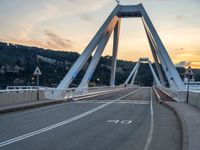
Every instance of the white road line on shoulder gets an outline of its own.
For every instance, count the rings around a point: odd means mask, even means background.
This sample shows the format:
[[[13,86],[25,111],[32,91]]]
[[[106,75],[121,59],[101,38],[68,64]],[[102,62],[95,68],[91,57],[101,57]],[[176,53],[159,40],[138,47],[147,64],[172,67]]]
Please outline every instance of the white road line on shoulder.
[[[17,137],[1,142],[0,143],[0,147],[3,147],[10,144],[26,139],[34,136],[51,130],[59,127],[69,123],[77,120],[84,117],[97,111],[103,108],[120,100],[121,99],[122,99],[130,95],[135,93],[141,89],[138,89],[134,91],[119,98],[113,101],[103,104],[92,109],[88,111],[71,118],[57,123],[40,129],[23,135]]]
[[[117,101],[116,104],[141,104],[141,105],[145,104],[149,104],[151,102],[147,101],[139,101],[141,102],[137,101]],[[85,104],[96,104],[94,103],[99,104],[109,103],[109,101],[79,101],[81,102],[76,102],[74,103]]]
[[[144,150],[148,150],[152,140],[153,134],[154,123],[154,119],[153,114],[154,116],[153,109],[153,104],[152,91],[152,87],[151,90],[151,96],[150,109],[151,117],[150,128],[148,137],[145,145]]]

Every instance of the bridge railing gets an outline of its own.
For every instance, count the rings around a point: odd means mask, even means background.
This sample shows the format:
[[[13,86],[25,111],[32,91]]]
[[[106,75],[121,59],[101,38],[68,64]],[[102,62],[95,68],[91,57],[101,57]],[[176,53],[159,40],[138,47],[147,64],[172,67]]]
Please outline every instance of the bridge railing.
[[[65,90],[61,89],[60,91],[60,89],[52,88],[48,88],[44,89],[45,94],[45,98],[50,99],[66,99],[73,98],[77,97],[82,96],[93,94],[97,94],[106,91],[104,92],[108,91],[121,88],[123,88],[125,87],[121,85],[119,86],[108,86],[96,87],[80,88],[81,89],[73,88],[69,88]],[[56,97],[55,93],[62,93],[59,95],[61,95],[60,97]]]
[[[175,100],[179,102],[186,102],[187,100],[187,91],[185,90],[183,91],[179,90],[175,90],[168,88],[160,86],[156,86],[156,87],[169,96]],[[196,106],[200,107],[200,90],[199,92],[197,91],[189,91],[188,94],[188,103]]]
[[[19,93],[30,92],[37,91],[37,89],[7,89],[3,90],[0,90],[0,94],[3,93]]]

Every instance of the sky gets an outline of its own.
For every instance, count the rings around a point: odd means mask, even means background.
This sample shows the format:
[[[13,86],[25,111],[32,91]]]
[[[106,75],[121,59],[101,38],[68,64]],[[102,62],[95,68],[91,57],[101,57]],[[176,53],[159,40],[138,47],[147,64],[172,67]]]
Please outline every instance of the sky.
[[[8,42],[18,44],[65,51],[71,51],[81,53],[93,37],[105,20],[116,6],[115,0],[0,0],[0,41]],[[143,4],[157,31],[167,50],[173,62],[179,66],[183,66],[186,67],[190,65],[194,68],[200,68],[200,0],[121,0],[120,4],[131,5],[141,3]],[[118,58],[125,60],[136,61],[141,57],[147,57],[152,58],[147,38],[140,18],[130,18],[128,19],[122,19],[121,24]],[[103,55],[112,55],[112,37],[111,37],[108,44],[105,49]]]

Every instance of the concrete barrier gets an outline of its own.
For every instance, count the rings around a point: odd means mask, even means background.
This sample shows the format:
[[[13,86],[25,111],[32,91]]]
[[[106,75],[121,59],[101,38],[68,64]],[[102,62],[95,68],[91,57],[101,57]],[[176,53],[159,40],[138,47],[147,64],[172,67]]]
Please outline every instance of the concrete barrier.
[[[169,88],[159,86],[155,86],[167,95],[171,97],[173,99],[178,102],[186,102],[187,96],[187,91],[174,90]],[[190,91],[189,90],[188,103],[195,106],[196,106],[200,108],[200,92]]]
[[[38,97],[37,94],[37,90],[29,90],[31,91],[26,91],[22,92],[18,91],[8,92],[1,92],[0,95],[0,105],[16,104],[18,103],[29,102],[33,101],[42,100],[44,99],[44,91],[41,91],[40,89],[38,96],[39,94],[39,99],[36,97]]]

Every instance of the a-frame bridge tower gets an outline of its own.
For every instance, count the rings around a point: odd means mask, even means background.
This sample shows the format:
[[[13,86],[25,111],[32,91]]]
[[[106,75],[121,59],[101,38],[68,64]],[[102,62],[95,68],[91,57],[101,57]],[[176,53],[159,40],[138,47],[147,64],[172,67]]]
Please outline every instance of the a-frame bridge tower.
[[[171,89],[178,89],[183,90],[185,87],[175,67],[162,42],[151,21],[149,17],[142,4],[134,5],[130,5],[126,6],[118,4],[103,24],[90,42],[77,60],[63,79],[58,86],[56,92],[54,92],[54,96],[58,98],[61,93],[59,92],[68,88],[71,83],[76,77],[79,72],[84,65],[95,50],[94,55],[80,84],[78,89],[83,88],[87,88],[89,82],[98,63],[106,45],[110,37],[112,32],[114,32],[113,47],[112,62],[111,67],[110,86],[115,86],[115,80],[116,64],[118,48],[120,28],[120,22],[121,18],[131,18],[129,17],[137,18],[141,18],[149,43],[152,54],[155,62],[158,75],[161,85],[165,86],[163,71],[169,84]],[[162,72],[161,68],[159,64],[162,66],[163,72]]]

